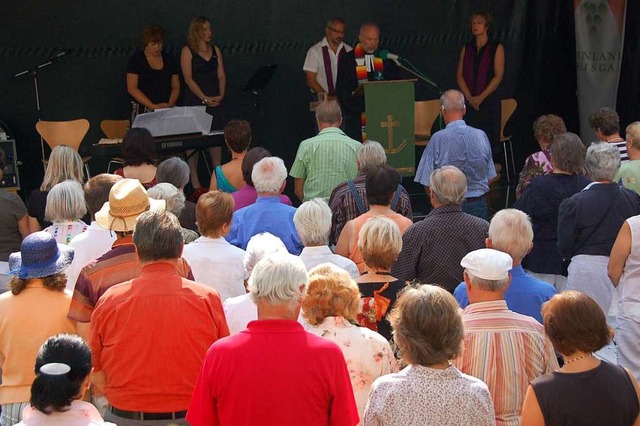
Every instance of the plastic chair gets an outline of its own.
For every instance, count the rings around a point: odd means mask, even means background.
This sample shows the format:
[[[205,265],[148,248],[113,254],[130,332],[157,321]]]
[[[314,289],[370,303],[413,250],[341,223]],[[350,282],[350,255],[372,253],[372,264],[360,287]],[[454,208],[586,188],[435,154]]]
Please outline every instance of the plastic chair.
[[[90,127],[90,122],[86,119],[79,119],[68,121],[38,121],[35,126],[37,131],[40,135],[47,143],[51,149],[59,145],[67,145],[78,151],[80,146]],[[89,156],[87,157],[82,157],[83,164],[88,178],[90,177],[88,162],[92,158]],[[42,159],[45,169],[48,164],[48,159]]]
[[[440,114],[441,104],[439,100],[430,100],[426,101],[419,101],[415,102],[414,135],[415,133],[415,146],[426,146],[430,140],[431,134],[431,129],[435,121]]]
[[[504,131],[506,124],[514,113],[517,107],[517,101],[511,98],[501,100],[501,118],[500,141],[502,142],[505,162],[505,169],[507,176],[508,185],[510,185],[511,173],[515,178],[516,173],[513,149],[511,135],[505,137]],[[507,151],[507,143],[510,151],[511,168],[509,164],[509,157]]]
[[[110,139],[123,139],[129,129],[130,122],[126,119],[122,120],[114,120],[106,119],[101,122],[101,128],[106,137]],[[117,165],[124,166],[124,159],[120,157],[114,157],[109,161],[107,169],[107,173],[111,173],[111,169],[113,165]]]

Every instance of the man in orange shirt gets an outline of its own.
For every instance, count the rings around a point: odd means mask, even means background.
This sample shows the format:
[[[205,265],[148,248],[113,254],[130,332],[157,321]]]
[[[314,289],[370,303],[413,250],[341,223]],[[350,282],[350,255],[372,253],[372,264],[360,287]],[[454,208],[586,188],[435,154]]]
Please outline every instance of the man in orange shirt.
[[[95,373],[94,382],[98,393],[103,391],[110,404],[106,418],[119,425],[139,425],[141,421],[167,420],[178,425],[188,425],[184,419],[194,386],[207,349],[213,342],[229,334],[220,298],[215,290],[181,277],[177,269],[182,251],[183,241],[178,219],[170,213],[162,211],[149,211],[139,216],[135,226],[133,241],[142,270],[137,278],[108,289],[98,302],[92,316],[92,324],[89,341],[93,352]]]

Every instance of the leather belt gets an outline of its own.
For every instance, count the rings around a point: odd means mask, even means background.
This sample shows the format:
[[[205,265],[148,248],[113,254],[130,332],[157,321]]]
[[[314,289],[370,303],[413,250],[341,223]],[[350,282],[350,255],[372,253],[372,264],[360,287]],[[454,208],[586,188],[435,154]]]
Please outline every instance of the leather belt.
[[[173,420],[185,418],[188,410],[179,411],[175,412],[151,413],[147,412],[133,411],[122,410],[112,406],[111,405],[110,410],[116,416],[132,420],[138,420],[142,421],[147,420]]]
[[[484,195],[476,197],[471,197],[465,198],[465,201],[469,202],[473,202],[482,200],[484,197]]]

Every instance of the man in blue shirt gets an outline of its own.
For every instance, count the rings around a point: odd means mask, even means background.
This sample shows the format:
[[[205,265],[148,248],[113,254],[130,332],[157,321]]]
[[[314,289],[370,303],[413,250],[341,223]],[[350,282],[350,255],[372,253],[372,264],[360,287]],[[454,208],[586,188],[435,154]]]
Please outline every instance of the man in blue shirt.
[[[491,147],[488,138],[483,131],[466,125],[463,119],[466,112],[464,95],[456,90],[448,90],[441,96],[442,114],[446,127],[433,135],[421,158],[414,180],[428,188],[429,180],[432,171],[445,165],[453,165],[462,171],[467,179],[468,188],[462,208],[463,212],[488,220],[488,210],[485,195],[489,190],[489,182],[497,176],[492,157]]]
[[[300,240],[294,224],[293,219],[296,209],[281,202],[280,195],[286,184],[287,171],[282,159],[275,157],[266,157],[255,164],[251,176],[258,196],[255,203],[234,212],[230,231],[225,238],[231,244],[246,250],[248,241],[256,234],[268,232],[280,238],[285,245],[290,254],[298,255],[302,251],[303,245]]]
[[[510,272],[513,279],[504,295],[508,308],[515,312],[535,318],[538,322],[542,323],[541,306],[556,293],[556,289],[550,284],[533,277],[525,273],[521,265],[522,260],[529,252],[533,246],[533,230],[528,216],[521,211],[514,209],[504,209],[495,214],[491,221],[489,229],[489,236],[486,241],[487,247],[509,254],[513,260],[513,266]],[[454,296],[462,308],[466,307],[469,303],[466,287],[464,281],[454,290]]]

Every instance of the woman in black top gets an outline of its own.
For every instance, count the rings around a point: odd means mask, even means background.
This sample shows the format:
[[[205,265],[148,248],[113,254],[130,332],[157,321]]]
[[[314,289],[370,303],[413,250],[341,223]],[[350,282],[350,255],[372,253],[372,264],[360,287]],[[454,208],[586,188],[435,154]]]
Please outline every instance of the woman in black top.
[[[138,112],[174,107],[176,103],[180,92],[179,70],[175,61],[168,55],[162,52],[165,30],[157,24],[152,24],[145,27],[142,34],[142,44],[143,50],[135,53],[129,60],[126,76],[127,91],[143,109]]]
[[[226,89],[226,75],[220,48],[212,43],[213,32],[210,21],[205,17],[200,16],[193,19],[190,24],[188,32],[187,45],[182,48],[180,61],[183,75],[186,85],[183,100],[184,106],[206,105],[208,113],[213,116],[213,128],[220,128],[224,127],[224,116],[222,104]],[[197,165],[198,157],[191,151],[187,151],[191,173],[191,182],[194,189],[201,187],[197,174]],[[215,165],[221,164],[221,147],[210,148],[210,154]]]
[[[593,353],[608,344],[612,336],[612,331],[607,325],[604,312],[596,302],[586,294],[575,291],[566,291],[556,295],[543,305],[542,313],[545,332],[556,350],[564,358],[564,366],[558,370],[539,377],[532,381],[527,391],[523,405],[521,426],[579,425],[584,426],[595,425],[622,426],[640,424],[638,393],[638,383],[632,374],[622,367],[599,360]]]

